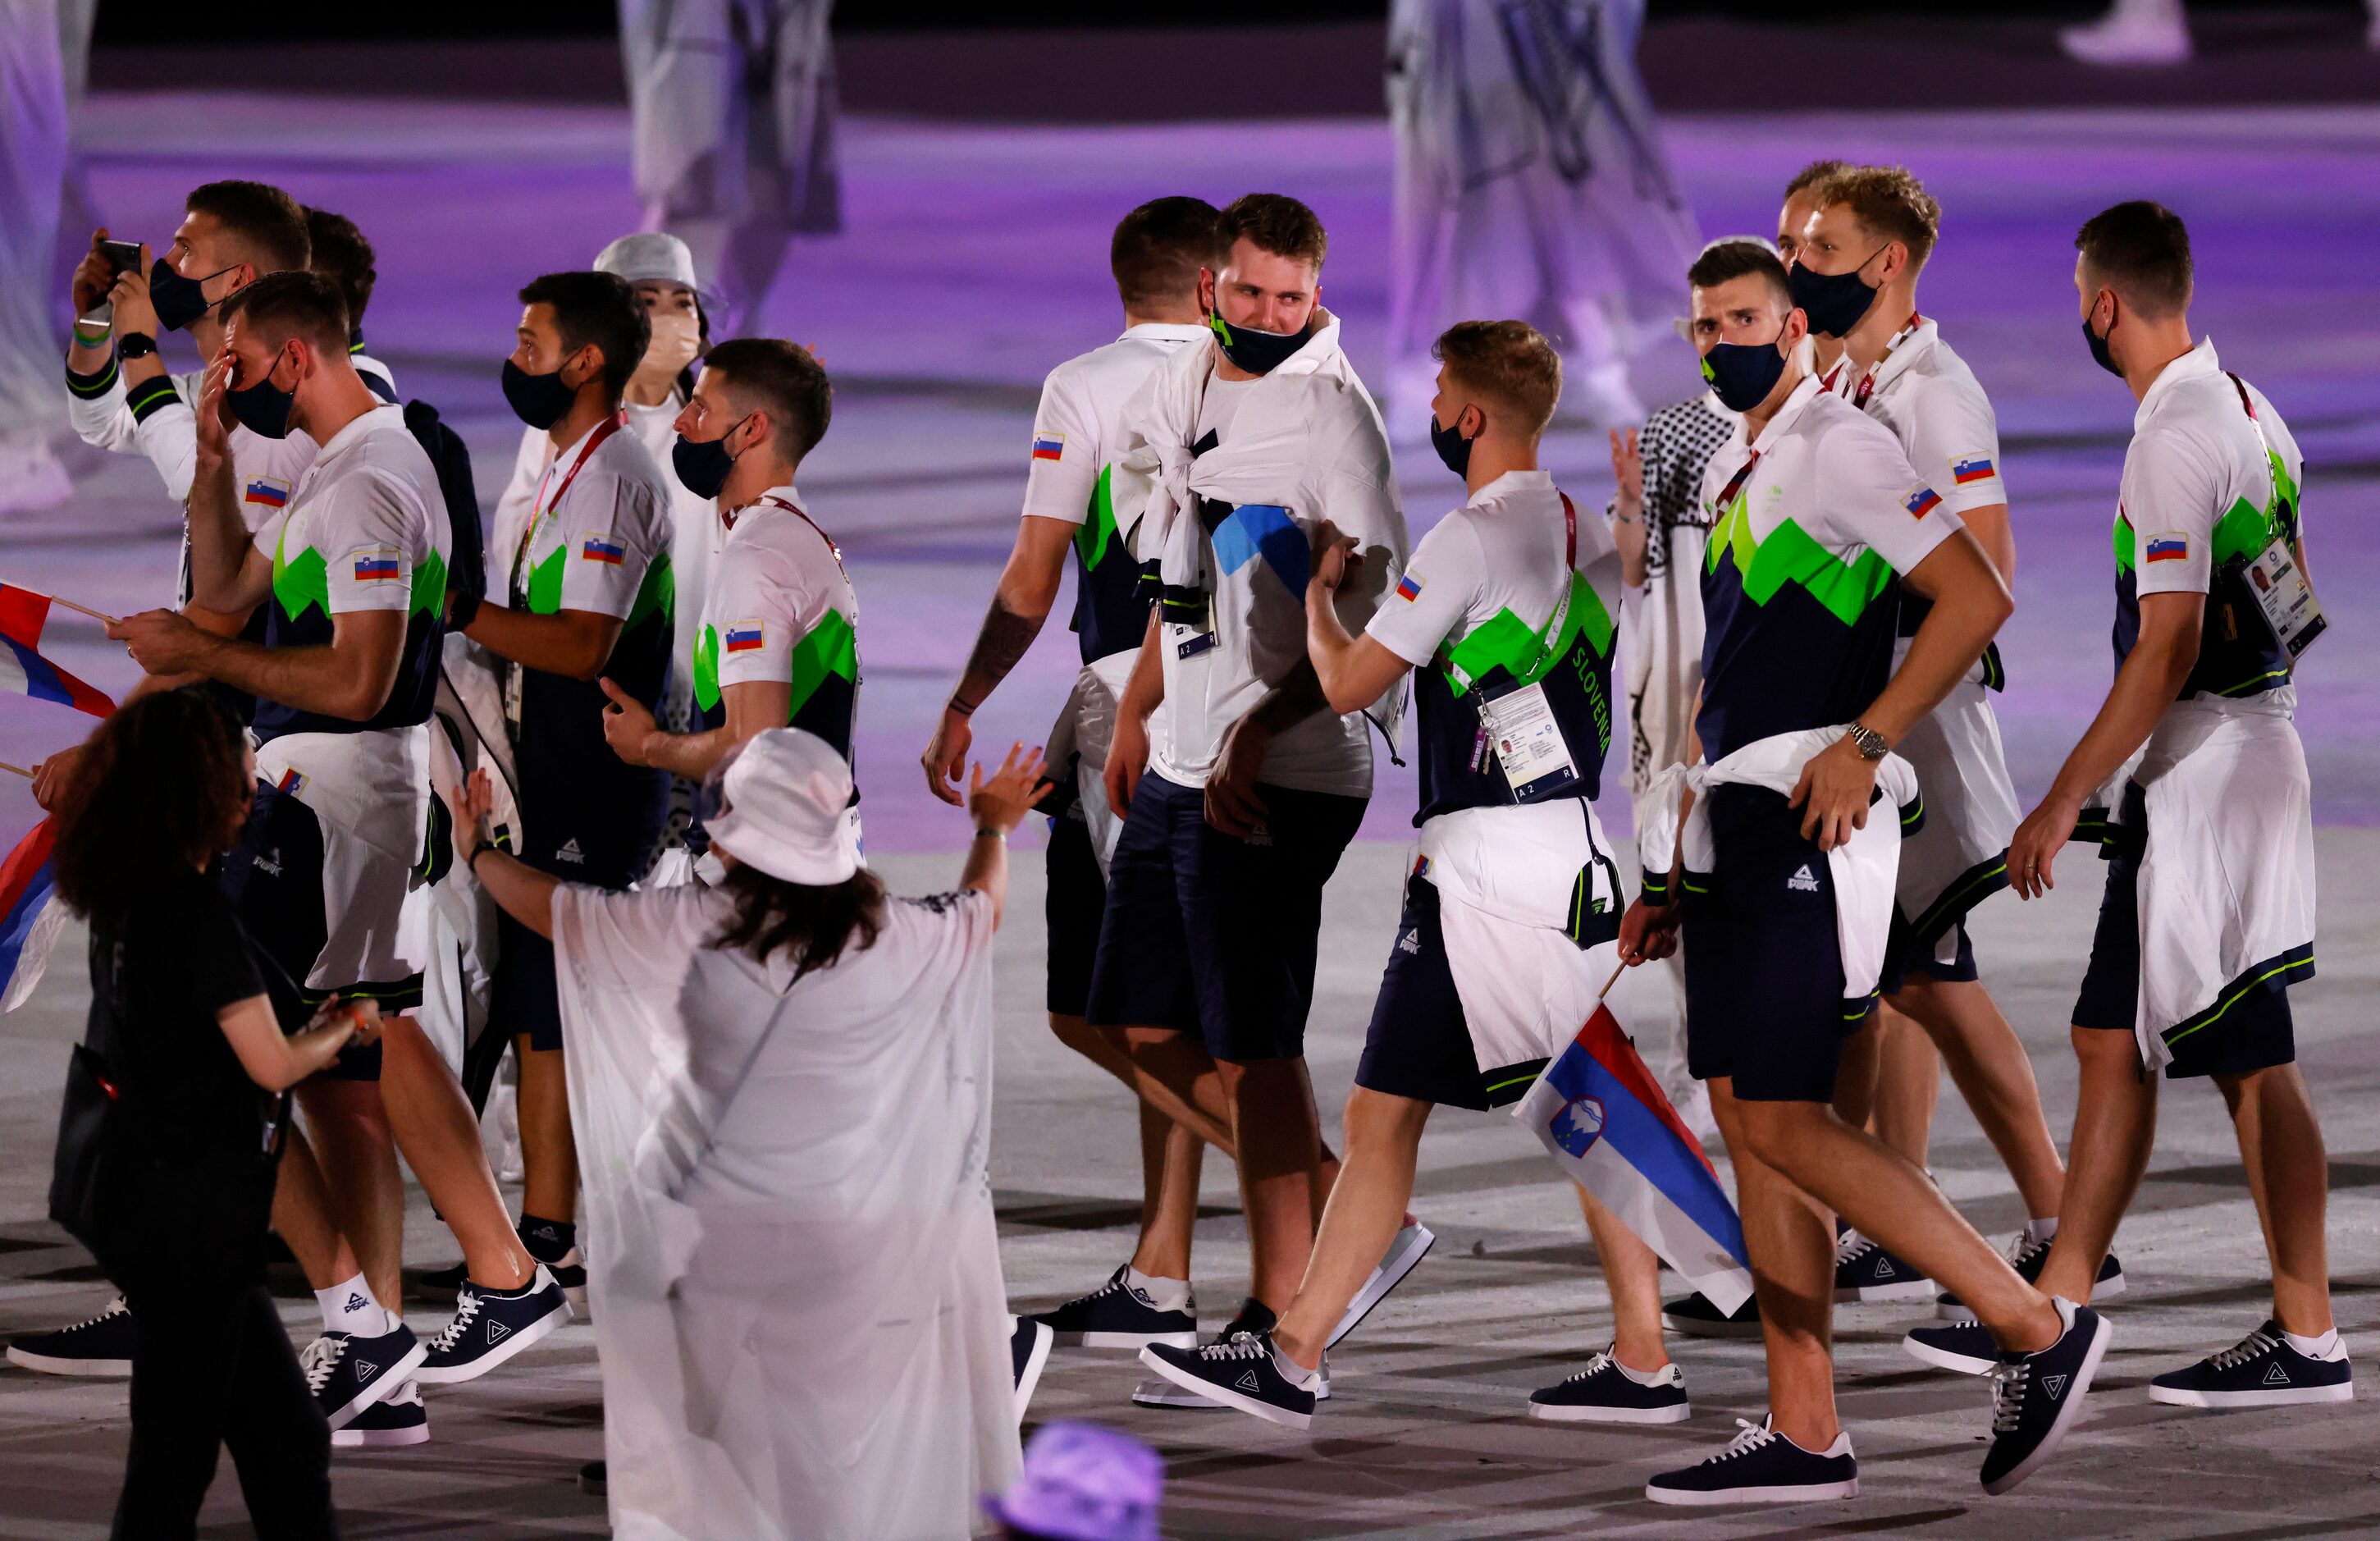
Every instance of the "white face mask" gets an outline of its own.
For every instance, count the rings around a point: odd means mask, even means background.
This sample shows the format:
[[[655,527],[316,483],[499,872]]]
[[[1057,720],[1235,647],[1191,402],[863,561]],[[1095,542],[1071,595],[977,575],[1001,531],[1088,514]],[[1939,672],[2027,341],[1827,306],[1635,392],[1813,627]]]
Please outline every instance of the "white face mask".
[[[650,380],[672,380],[695,360],[700,346],[697,317],[689,311],[655,311],[649,313],[650,334],[648,347],[636,371],[639,378]]]

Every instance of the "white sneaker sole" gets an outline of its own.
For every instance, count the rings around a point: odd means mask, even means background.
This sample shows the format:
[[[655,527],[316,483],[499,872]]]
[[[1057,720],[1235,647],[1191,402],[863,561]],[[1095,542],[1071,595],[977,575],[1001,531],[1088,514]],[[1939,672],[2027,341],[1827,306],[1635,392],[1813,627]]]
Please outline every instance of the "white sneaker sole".
[[[1229,1411],[1223,1404],[1209,1399],[1197,1390],[1162,1378],[1143,1380],[1135,1389],[1131,1400],[1136,1406],[1196,1411]],[[1318,1404],[1330,1400],[1330,1380],[1326,1377],[1315,1394]]]
[[[1976,1319],[1972,1310],[1961,1304],[1937,1299],[1935,1314],[1937,1319],[1948,1322],[1969,1322]],[[2125,1293],[2125,1276],[2119,1271],[2109,1279],[2094,1286],[2091,1304]]]
[[[1055,1347],[1095,1351],[1109,1350],[1136,1350],[1152,1345],[1194,1348],[1197,1346],[1197,1331],[1194,1329],[1183,1331],[1153,1333],[1107,1332],[1051,1332]]]
[[[27,1370],[53,1376],[90,1378],[128,1378],[133,1371],[129,1359],[85,1359],[52,1356],[35,1353],[12,1346],[6,1350],[6,1356],[10,1363]]]
[[[573,1319],[584,1323],[591,1323],[591,1315],[589,1304],[587,1288],[564,1286],[565,1302],[570,1306]]]
[[[1834,1291],[1834,1302],[1839,1304],[1869,1304],[1933,1298],[1938,1293],[1938,1286],[1929,1280],[1917,1280],[1897,1284],[1864,1287]]]
[[[2103,1316],[2097,1320],[2097,1330],[2059,1411],[2041,1443],[2019,1464],[1995,1481],[1983,1484],[1986,1494],[2000,1496],[2018,1486],[2053,1454],[2077,1421],[2096,1371],[2112,1340],[2112,1328]]]
[[[2313,1403],[2345,1402],[2355,1399],[2352,1381],[2334,1385],[2270,1390],[2228,1391],[2204,1391],[2168,1388],[2152,1384],[2149,1389],[2150,1401],[2167,1404],[2205,1410],[2223,1410]]]
[[[561,1307],[514,1331],[502,1344],[467,1364],[450,1366],[424,1366],[414,1371],[413,1378],[424,1385],[461,1384],[486,1375],[538,1342],[572,1318],[566,1298]]]
[[[1857,1477],[1840,1482],[1706,1491],[1659,1488],[1647,1484],[1645,1497],[1656,1503],[1689,1507],[1715,1507],[1751,1503],[1781,1504],[1855,1499],[1860,1489]]]
[[[400,1389],[408,1378],[420,1380],[418,1370],[429,1353],[428,1343],[417,1339],[411,1350],[360,1391],[349,1403],[339,1409],[326,1413],[326,1420],[335,1435],[363,1411]]]
[[[1016,1419],[1021,1425],[1051,1352],[1053,1335],[1045,1325],[1036,1324],[1036,1339],[1023,1373],[1016,1377],[1014,1388],[1014,1404]]]
[[[1426,1225],[1419,1223],[1401,1228],[1389,1251],[1353,1300],[1325,1344],[1327,1349],[1334,1346],[1354,1330],[1375,1307],[1406,1278],[1434,1246],[1436,1236]]]
[[[1987,1375],[1997,1363],[1996,1358],[1978,1358],[1942,1350],[1904,1336],[1900,1341],[1902,1349],[1912,1357],[1930,1365],[1952,1372],[1972,1376]]]
[[[1143,1352],[1140,1362],[1160,1376],[1212,1401],[1282,1426],[1302,1430],[1310,1427],[1311,1414],[1278,1407],[1231,1388],[1204,1380],[1185,1371],[1178,1370],[1152,1353]]]
[[[1573,1404],[1550,1404],[1532,1401],[1528,1406],[1528,1417],[1533,1421],[1554,1423],[1625,1424],[1641,1425],[1665,1424],[1683,1421],[1691,1415],[1691,1405],[1685,1402],[1657,1408],[1617,1408]]]
[[[366,1429],[346,1428],[333,1431],[330,1443],[335,1449],[386,1449],[416,1446],[428,1442],[431,1436],[426,1422],[420,1425],[389,1429]]]

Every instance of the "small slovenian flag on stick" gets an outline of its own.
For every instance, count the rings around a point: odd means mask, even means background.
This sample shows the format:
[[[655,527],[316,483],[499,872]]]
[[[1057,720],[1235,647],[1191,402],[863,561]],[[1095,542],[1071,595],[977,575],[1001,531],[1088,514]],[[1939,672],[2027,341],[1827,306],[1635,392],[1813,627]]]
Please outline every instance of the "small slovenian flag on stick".
[[[1920,486],[1909,493],[1904,500],[1904,506],[1912,517],[1922,518],[1940,504],[1940,497],[1929,487]]]
[[[1676,1113],[1607,1005],[1600,1003],[1572,1042],[1548,1065],[1512,1114],[1533,1130],[1565,1171],[1719,1309],[1731,1312],[1751,1296],[1751,1275],[1739,1217],[1698,1142]]]
[[[46,596],[13,586],[0,585],[0,689],[74,707],[94,716],[105,716],[115,709],[112,699],[46,660],[40,650],[46,618],[52,601]]]
[[[625,547],[620,541],[603,536],[589,536],[582,544],[582,559],[610,565],[622,565],[625,560]]]
[[[2186,537],[2171,533],[2162,533],[2150,537],[2145,549],[2145,560],[2150,563],[2168,561],[2186,560],[2188,556],[2188,542]]]
[[[1994,462],[1987,456],[1978,455],[1955,458],[1951,463],[1954,481],[1962,486],[1991,479],[1996,473]]]
[[[0,1012],[12,1011],[30,996],[41,977],[54,944],[64,925],[66,911],[54,901],[53,822],[44,817],[0,863]]]
[[[1036,460],[1059,461],[1062,459],[1064,438],[1063,432],[1048,432],[1037,431],[1033,437],[1031,457]]]
[[[757,650],[763,647],[764,625],[756,619],[730,624],[724,635],[724,650],[730,654]]]

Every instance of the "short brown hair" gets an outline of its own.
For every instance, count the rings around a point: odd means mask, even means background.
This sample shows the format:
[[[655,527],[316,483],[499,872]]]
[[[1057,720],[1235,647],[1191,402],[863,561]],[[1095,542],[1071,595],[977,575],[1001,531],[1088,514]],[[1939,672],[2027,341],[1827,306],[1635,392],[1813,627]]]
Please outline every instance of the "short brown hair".
[[[244,734],[227,710],[205,687],[185,687],[128,700],[92,733],[57,813],[54,869],[56,891],[71,910],[86,916],[117,914],[176,873],[202,866],[236,843],[246,818],[251,786],[246,769]]]
[[[616,405],[650,345],[650,330],[648,310],[628,282],[613,273],[589,270],[573,270],[540,275],[520,290],[517,297],[525,306],[542,303],[552,308],[565,357],[591,344],[599,348],[602,356],[606,396]]]
[[[1318,272],[1325,261],[1328,236],[1315,212],[1303,202],[1282,194],[1253,193],[1239,197],[1222,210],[1218,219],[1217,250],[1224,255],[1243,237],[1263,252],[1309,263]]]
[[[247,315],[249,328],[276,346],[296,335],[326,354],[345,358],[350,329],[346,306],[336,283],[329,276],[301,270],[271,273],[226,298],[220,312],[226,326],[237,315]]]
[[[261,273],[305,270],[311,252],[303,208],[286,191],[267,184],[245,180],[225,180],[201,185],[191,191],[186,200],[187,212],[210,215],[223,226]]]
[[[1783,197],[1788,200],[1818,183],[1853,169],[1850,163],[1835,158],[1825,158],[1813,161],[1797,172],[1785,187]]]
[[[2110,207],[2086,221],[2074,238],[2088,273],[2149,319],[2167,319],[2186,309],[2193,290],[2193,268],[2186,225],[2177,213],[2151,200],[2132,200]]]
[[[1133,210],[1117,224],[1111,242],[1111,270],[1127,309],[1171,301],[1196,303],[1200,269],[1217,264],[1216,243],[1219,212],[1204,200],[1190,196],[1158,198]]]
[[[1924,265],[1938,238],[1940,208],[1915,176],[1901,166],[1861,166],[1844,170],[1817,183],[1812,201],[1820,209],[1840,205],[1849,209],[1859,226],[1872,237],[1902,243],[1909,251],[1912,268]]]
[[[1509,409],[1532,437],[1541,434],[1551,420],[1560,394],[1562,368],[1559,353],[1536,328],[1517,320],[1462,322],[1445,331],[1431,346],[1432,357],[1444,363],[1451,379]]]
[[[789,341],[771,338],[736,338],[715,345],[704,355],[703,365],[724,375],[732,391],[771,415],[779,453],[789,462],[796,462],[823,438],[832,419],[832,386],[824,369],[808,350]]]
[[[1716,241],[1697,257],[1687,273],[1690,288],[1712,288],[1737,278],[1755,274],[1763,277],[1782,308],[1792,309],[1791,290],[1781,261],[1766,244],[1750,238]]]
[[[359,327],[376,284],[375,250],[353,221],[342,214],[310,206],[303,209],[310,248],[308,269],[332,278],[338,285],[347,312],[351,331]]]

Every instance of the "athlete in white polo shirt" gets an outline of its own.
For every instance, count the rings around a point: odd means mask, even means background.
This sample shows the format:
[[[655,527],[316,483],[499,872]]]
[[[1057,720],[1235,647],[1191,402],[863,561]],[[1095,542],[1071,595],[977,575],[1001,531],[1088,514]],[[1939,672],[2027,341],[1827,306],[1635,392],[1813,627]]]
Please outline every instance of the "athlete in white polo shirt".
[[[2007,884],[2005,852],[2019,813],[1989,695],[2004,686],[1996,645],[1897,749],[1916,770],[1926,817],[1900,849],[1895,932],[1882,978],[1884,1001],[1865,1055],[1848,1053],[1839,1109],[1850,1122],[1874,1122],[1878,1135],[1922,1166],[1940,1067],[1933,1054],[1882,1051],[1911,1020],[1932,1041],[2015,1183],[2031,1219],[2010,1254],[2021,1273],[2037,1273],[2055,1229],[2062,1170],[2023,1047],[1979,979],[1964,914]],[[1828,387],[1892,431],[1911,462],[2013,585],[2015,554],[1993,407],[1973,373],[1917,308],[1917,284],[1938,237],[1939,207],[1912,175],[1900,167],[1862,166],[1815,184],[1790,281],[1815,334],[1841,339],[1843,357],[1822,377]],[[1839,1245],[1837,1300],[1922,1299],[1932,1288],[1912,1268],[1867,1239],[1847,1232]],[[1922,598],[1901,597],[1897,645],[1904,650],[1928,609]],[[2101,1281],[2100,1294],[2120,1292],[2120,1272]]]
[[[2052,887],[2054,859],[2070,838],[2098,839],[2108,856],[2105,896],[2072,1024],[2082,1078],[2061,1224],[2039,1277],[2042,1289],[2088,1297],[2146,1164],[2155,1129],[2157,1065],[2171,1078],[2212,1076],[2232,1114],[2273,1272],[2273,1311],[2241,1343],[2153,1380],[2152,1400],[2204,1409],[2350,1400],[2352,1374],[2332,1318],[2325,1240],[2326,1157],[2312,1101],[2296,1064],[2289,986],[2312,977],[2315,894],[2309,772],[2294,724],[2293,661],[2320,632],[2319,610],[2303,580],[2299,449],[2269,399],[2219,364],[2212,341],[2191,341],[2192,259],[2183,221],[2155,202],[2132,201],[2104,210],[2081,227],[2076,279],[2085,335],[2095,361],[2123,379],[2138,402],[2114,526],[2117,675],[2100,711],[2010,846],[2009,870],[2022,898]],[[1967,1328],[1916,1330],[1911,1352],[1949,1368],[1989,1368]]]

